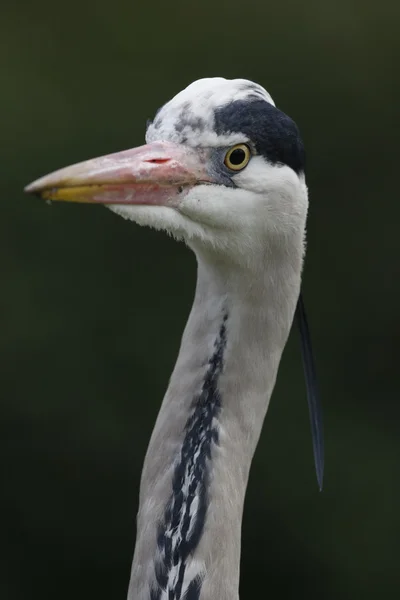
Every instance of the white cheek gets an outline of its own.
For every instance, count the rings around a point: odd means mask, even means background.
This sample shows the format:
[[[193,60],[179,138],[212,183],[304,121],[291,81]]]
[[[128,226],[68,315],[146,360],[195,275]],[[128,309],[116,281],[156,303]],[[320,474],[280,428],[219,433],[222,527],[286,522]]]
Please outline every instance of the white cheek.
[[[304,174],[298,175],[289,167],[285,165],[273,165],[269,163],[261,156],[254,156],[244,170],[233,177],[233,181],[240,187],[251,191],[255,194],[263,196],[269,219],[278,229],[286,225],[286,229],[292,228],[298,220],[305,220],[308,208],[308,193],[305,181]]]
[[[187,195],[179,206],[178,211],[194,220],[216,228],[222,228],[225,230],[235,230],[238,226],[243,227],[243,219],[251,218],[258,206],[262,203],[262,199],[259,195],[245,189],[227,187],[220,185],[200,185],[192,189]]]
[[[178,210],[193,219],[215,227],[222,227],[227,230],[242,229],[246,226],[258,229],[260,225],[265,228],[263,222],[267,221],[273,226],[274,219],[306,212],[307,206],[307,193],[304,178],[299,177],[292,169],[286,166],[279,166],[268,164],[261,156],[255,156],[241,173],[231,176],[234,182],[238,187],[234,188],[221,185],[202,185],[194,187],[183,200]]]
[[[269,163],[261,156],[254,156],[250,161],[246,168],[232,177],[232,179],[239,187],[250,190],[257,193],[263,193],[272,192],[278,190],[282,192],[286,190],[292,194],[295,192],[299,185],[299,177],[291,168],[285,165],[276,165]]]

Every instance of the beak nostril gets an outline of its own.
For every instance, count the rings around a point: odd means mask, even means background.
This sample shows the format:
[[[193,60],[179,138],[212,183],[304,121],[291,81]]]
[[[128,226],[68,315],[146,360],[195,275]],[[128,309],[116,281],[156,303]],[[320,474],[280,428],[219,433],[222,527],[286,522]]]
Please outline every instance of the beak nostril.
[[[156,164],[162,164],[166,163],[170,161],[170,158],[155,158],[153,159],[148,159],[143,162],[146,162]]]

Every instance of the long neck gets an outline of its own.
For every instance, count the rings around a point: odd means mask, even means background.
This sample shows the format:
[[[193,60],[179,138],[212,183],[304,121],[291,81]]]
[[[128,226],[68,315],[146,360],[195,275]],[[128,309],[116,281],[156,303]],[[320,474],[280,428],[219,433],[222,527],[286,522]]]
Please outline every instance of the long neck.
[[[238,600],[241,524],[245,492],[251,463],[276,377],[280,359],[290,328],[300,287],[301,255],[300,251],[298,260],[288,263],[266,266],[257,273],[229,267],[215,260],[198,256],[198,279],[194,303],[183,337],[178,359],[152,435],[143,468],[137,526],[137,539],[127,600]]]

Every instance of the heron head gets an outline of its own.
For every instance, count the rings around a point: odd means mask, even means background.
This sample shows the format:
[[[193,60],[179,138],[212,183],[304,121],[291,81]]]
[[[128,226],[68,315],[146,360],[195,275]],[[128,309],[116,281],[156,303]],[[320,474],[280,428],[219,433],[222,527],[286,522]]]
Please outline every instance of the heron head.
[[[269,94],[258,84],[242,79],[209,78],[195,81],[161,108],[147,128],[146,145],[90,160],[62,169],[44,177],[27,186],[26,191],[47,199],[105,204],[115,212],[137,223],[165,230],[196,248],[203,246],[239,256],[257,246],[263,247],[276,241],[280,243],[292,234],[303,236],[308,203],[304,172],[304,153],[302,141],[295,123],[275,106]]]

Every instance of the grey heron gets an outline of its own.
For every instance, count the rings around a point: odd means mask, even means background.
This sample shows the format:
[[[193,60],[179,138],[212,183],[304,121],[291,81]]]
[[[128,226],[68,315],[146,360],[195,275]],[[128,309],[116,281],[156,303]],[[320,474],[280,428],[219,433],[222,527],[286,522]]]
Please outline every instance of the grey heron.
[[[198,269],[194,302],[183,336],[177,361],[149,443],[141,479],[136,543],[128,595],[129,600],[238,600],[241,522],[249,471],[277,375],[279,365],[295,313],[300,327],[318,483],[322,487],[323,465],[323,443],[321,421],[307,325],[300,290],[304,251],[308,196],[304,172],[304,147],[296,124],[277,107],[264,87],[244,79],[209,78],[195,81],[163,106],[147,126],[146,145],[80,163],[52,173],[29,185],[25,190],[47,199],[104,204],[126,219],[166,231],[187,244],[196,254]]]

